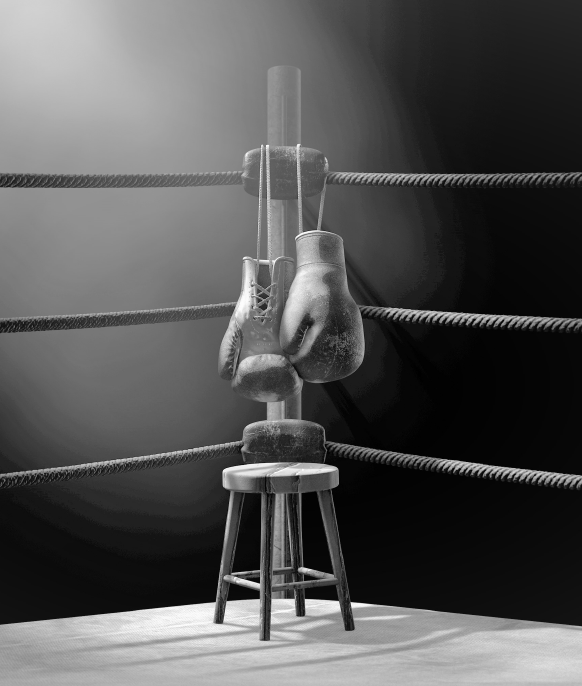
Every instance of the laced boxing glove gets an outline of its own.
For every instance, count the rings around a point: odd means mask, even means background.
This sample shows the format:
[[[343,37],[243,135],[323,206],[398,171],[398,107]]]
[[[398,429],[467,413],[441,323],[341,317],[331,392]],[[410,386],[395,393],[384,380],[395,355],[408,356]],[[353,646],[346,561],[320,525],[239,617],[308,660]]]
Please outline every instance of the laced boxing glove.
[[[231,381],[233,390],[246,398],[261,402],[277,402],[294,395],[302,389],[302,381],[280,347],[279,338],[279,326],[286,296],[293,277],[293,259],[286,257],[279,257],[274,261],[272,279],[269,273],[269,261],[259,260],[258,276],[256,272],[256,259],[244,256],[241,293],[220,347],[218,369],[220,377]]]
[[[324,383],[344,378],[357,370],[363,359],[365,346],[362,321],[359,309],[348,289],[342,238],[337,234],[321,231],[307,231],[296,236],[297,262],[297,271],[286,302],[280,326],[280,344],[303,380],[313,383]]]

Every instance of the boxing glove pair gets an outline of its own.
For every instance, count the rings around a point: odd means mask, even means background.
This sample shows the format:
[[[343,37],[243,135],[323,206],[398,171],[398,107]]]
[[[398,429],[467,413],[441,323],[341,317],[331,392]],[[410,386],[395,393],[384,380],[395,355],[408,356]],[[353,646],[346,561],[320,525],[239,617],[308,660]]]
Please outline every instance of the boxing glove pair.
[[[342,238],[336,234],[319,230],[300,233],[296,238],[297,270],[293,280],[293,260],[281,256],[274,261],[271,280],[267,261],[260,260],[258,271],[256,261],[248,256],[243,259],[243,281],[241,293],[220,348],[219,359],[219,373],[222,378],[229,379],[234,390],[245,397],[264,402],[280,401],[299,392],[303,382],[323,383],[341,379],[353,373],[362,363],[365,347],[361,314],[348,289]]]

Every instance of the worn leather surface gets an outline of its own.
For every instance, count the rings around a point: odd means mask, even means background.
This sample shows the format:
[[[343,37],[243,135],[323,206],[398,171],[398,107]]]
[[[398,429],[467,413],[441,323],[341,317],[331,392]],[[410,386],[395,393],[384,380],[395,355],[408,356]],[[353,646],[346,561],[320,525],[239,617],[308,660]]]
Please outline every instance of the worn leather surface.
[[[279,330],[286,294],[293,277],[294,263],[291,258],[279,257],[273,263],[272,282],[268,261],[260,260],[258,278],[256,274],[256,259],[244,257],[241,292],[219,350],[218,371],[221,378],[230,380],[233,390],[244,397],[260,402],[279,402],[298,393],[302,387],[302,381],[282,350],[279,340]],[[262,288],[270,288],[271,296],[268,300],[268,310],[257,309],[256,304],[265,294],[254,285],[255,279]]]
[[[272,462],[292,462],[296,461],[320,463],[326,462],[325,429],[319,424],[305,420],[297,419],[281,419],[279,420],[264,420],[248,424],[243,431],[243,446],[241,452],[245,464]]]
[[[313,383],[326,383],[344,378],[355,372],[362,363],[365,349],[363,326],[359,309],[348,289],[342,238],[336,234],[320,231],[301,232],[296,238],[297,256],[297,271],[286,302],[280,326],[280,340],[282,348],[303,380]]]

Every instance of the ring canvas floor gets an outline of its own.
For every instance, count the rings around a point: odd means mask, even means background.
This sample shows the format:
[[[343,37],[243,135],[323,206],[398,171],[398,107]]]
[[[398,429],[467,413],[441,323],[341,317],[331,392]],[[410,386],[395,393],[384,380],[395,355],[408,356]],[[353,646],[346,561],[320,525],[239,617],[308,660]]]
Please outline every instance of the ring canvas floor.
[[[4,625],[0,625],[0,682],[3,686],[40,685],[176,686],[181,685],[290,686],[389,685],[478,684],[582,684],[582,627],[466,615],[353,602],[356,631],[344,632],[338,602],[307,599],[307,616],[302,618],[295,617],[293,600],[273,600],[271,641],[258,641],[259,599],[228,602],[224,625],[213,624],[214,603],[190,605]]]

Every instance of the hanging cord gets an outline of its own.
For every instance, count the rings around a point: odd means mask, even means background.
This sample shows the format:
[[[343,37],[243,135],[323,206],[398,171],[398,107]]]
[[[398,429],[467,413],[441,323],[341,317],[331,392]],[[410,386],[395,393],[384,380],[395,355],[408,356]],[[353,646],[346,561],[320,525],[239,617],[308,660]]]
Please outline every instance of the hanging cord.
[[[303,233],[303,214],[302,193],[301,170],[301,163],[300,158],[301,144],[297,144],[297,176],[298,198],[298,233]],[[321,230],[326,188],[326,183],[324,177],[324,185],[321,193],[319,213],[318,217],[317,230]]]
[[[264,176],[263,171],[263,145],[261,145],[261,150],[259,180],[259,194],[258,217],[257,240],[257,256],[255,268],[255,279],[251,283],[251,306],[254,312],[253,316],[253,320],[263,323],[272,319],[270,315],[272,308],[272,292],[271,285],[265,288],[258,283],[260,264],[261,234],[262,214],[262,201]],[[269,260],[269,268],[272,279],[271,248],[271,230],[270,207],[270,176],[269,147],[267,144],[265,152],[266,152],[267,180],[267,224]]]
[[[301,144],[297,144],[297,177],[298,199],[298,232],[299,234],[303,232],[303,218],[302,195],[301,172],[300,152],[301,150]]]
[[[260,261],[261,235],[262,215],[262,204],[263,182],[263,144],[261,147],[259,185],[258,219],[257,238],[257,257],[255,269],[255,281],[257,281],[258,277]]]
[[[272,261],[272,229],[271,206],[271,187],[270,164],[270,147],[267,143],[266,148],[266,163],[267,185],[267,222],[268,244],[268,249],[269,271],[272,279],[273,268]]]
[[[324,179],[324,185],[321,193],[319,213],[318,217],[317,230],[321,230],[323,213],[325,199],[326,187],[327,187],[326,182],[327,176]]]

